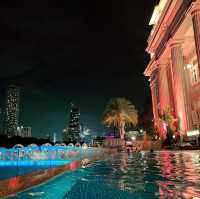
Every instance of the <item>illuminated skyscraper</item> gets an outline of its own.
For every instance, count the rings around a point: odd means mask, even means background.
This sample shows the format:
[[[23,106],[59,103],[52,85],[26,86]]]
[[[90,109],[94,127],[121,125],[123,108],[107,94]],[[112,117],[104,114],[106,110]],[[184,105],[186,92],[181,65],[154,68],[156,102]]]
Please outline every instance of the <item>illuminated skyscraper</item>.
[[[32,135],[32,128],[30,127],[26,127],[20,126],[22,127],[17,127],[17,134],[15,134],[15,135],[23,137],[31,137]]]
[[[6,95],[5,113],[5,128],[4,130],[6,135],[10,137],[17,135],[17,130],[19,115],[19,111],[20,93],[20,89],[17,87],[12,85],[7,88]]]
[[[80,142],[80,109],[77,105],[76,107],[73,103],[70,103],[70,111],[69,120],[69,124],[67,129],[65,129],[64,134],[64,141],[69,142]]]
[[[57,141],[57,137],[56,133],[53,133],[53,143],[56,143]]]

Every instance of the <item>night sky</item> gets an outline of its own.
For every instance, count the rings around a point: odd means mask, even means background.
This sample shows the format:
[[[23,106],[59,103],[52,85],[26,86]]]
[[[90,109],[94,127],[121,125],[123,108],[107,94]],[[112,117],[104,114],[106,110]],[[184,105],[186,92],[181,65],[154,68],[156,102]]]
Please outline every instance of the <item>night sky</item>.
[[[0,23],[1,27],[0,36],[0,86],[1,90],[8,84],[15,84],[21,86],[20,121],[21,125],[32,127],[34,136],[44,137],[46,133],[53,132],[60,133],[63,128],[67,126],[68,114],[69,109],[68,104],[70,100],[81,106],[81,122],[97,134],[101,134],[103,131],[101,120],[102,113],[106,104],[110,98],[119,97],[125,97],[131,100],[136,106],[139,111],[142,112],[144,104],[150,99],[147,79],[143,76],[143,72],[149,60],[148,55],[144,52],[147,45],[147,38],[150,31],[148,24],[155,5],[158,1],[154,0],[142,0],[138,1],[132,0],[75,0],[71,1],[67,0],[54,1],[46,0],[18,0],[12,1],[0,0]]]

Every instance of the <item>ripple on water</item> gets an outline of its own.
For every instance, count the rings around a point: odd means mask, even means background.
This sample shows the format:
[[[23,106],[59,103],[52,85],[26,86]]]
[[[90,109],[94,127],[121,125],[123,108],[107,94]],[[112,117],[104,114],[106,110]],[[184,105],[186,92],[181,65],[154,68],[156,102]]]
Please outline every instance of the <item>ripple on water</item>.
[[[144,152],[134,154],[120,153],[113,157],[107,159],[84,169],[80,169],[71,173],[66,173],[56,179],[28,191],[18,194],[17,198],[21,198],[30,199],[28,198],[55,199],[159,199],[196,199],[200,198],[200,162],[199,151],[192,151],[188,152],[184,151],[163,151],[154,153]],[[30,193],[42,193],[42,192],[46,193],[40,195],[30,196]]]

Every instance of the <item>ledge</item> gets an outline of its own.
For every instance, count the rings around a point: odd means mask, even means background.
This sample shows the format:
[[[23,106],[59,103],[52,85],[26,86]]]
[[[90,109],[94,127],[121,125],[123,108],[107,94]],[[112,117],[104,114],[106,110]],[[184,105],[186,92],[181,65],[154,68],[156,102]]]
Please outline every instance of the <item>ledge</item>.
[[[86,157],[80,160],[72,162],[71,163],[66,165],[48,169],[35,171],[31,173],[23,175],[13,177],[5,180],[1,180],[0,183],[0,198],[8,196],[14,195],[19,192],[21,192],[27,189],[47,181],[52,178],[55,177],[60,174],[67,171],[72,171],[84,165],[86,165],[97,160],[98,160],[108,154],[113,153],[113,151],[108,149],[107,151],[106,148],[102,154],[98,156],[94,156],[90,158]]]

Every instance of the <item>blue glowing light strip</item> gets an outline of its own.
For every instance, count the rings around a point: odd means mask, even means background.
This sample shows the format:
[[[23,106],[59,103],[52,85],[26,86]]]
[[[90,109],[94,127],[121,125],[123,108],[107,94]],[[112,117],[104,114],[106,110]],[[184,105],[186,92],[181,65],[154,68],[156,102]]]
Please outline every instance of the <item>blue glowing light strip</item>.
[[[26,161],[0,161],[0,167],[3,166],[3,167],[8,166],[54,166],[65,165],[71,163],[71,161],[69,160],[49,160],[39,161],[41,160],[34,161],[28,160]]]

